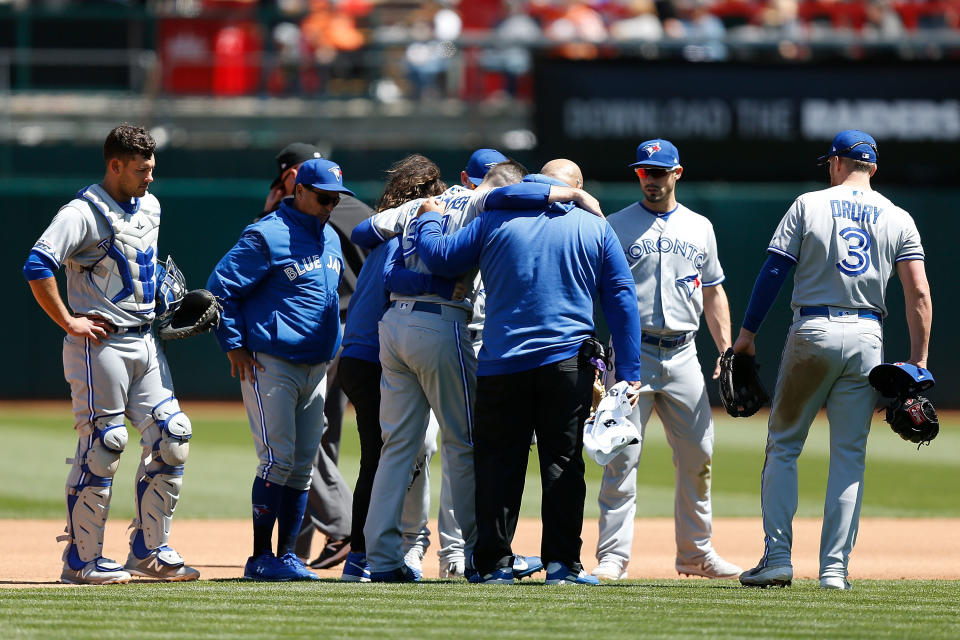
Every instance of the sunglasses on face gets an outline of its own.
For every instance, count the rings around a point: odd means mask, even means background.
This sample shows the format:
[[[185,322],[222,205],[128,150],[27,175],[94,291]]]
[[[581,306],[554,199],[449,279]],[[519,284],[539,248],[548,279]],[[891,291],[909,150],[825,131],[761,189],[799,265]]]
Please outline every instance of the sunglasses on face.
[[[637,167],[635,170],[637,176],[641,179],[657,179],[665,177],[666,175],[676,172],[672,169],[657,168]]]
[[[305,188],[313,193],[316,197],[318,203],[322,206],[328,206],[332,205],[335,206],[340,202],[340,198],[339,194],[334,194],[332,195],[328,193],[318,191],[312,188],[306,187]]]

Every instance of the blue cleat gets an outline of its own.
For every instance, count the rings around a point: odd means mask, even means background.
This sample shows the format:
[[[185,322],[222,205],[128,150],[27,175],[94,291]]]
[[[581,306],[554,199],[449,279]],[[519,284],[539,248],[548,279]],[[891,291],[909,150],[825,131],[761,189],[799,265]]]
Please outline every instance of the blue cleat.
[[[248,558],[244,571],[243,579],[270,582],[286,582],[301,579],[299,573],[282,562],[273,553],[268,551],[258,556]]]
[[[345,560],[343,572],[340,581],[347,582],[371,582],[371,577],[369,565],[366,560],[366,554],[361,552],[349,552]]]
[[[296,577],[291,580],[300,581],[315,581],[319,580],[319,576],[309,570],[306,566],[294,553],[289,552],[278,558],[279,562],[295,573]]]
[[[421,578],[409,567],[405,564],[400,567],[389,571],[377,572],[370,572],[370,582],[403,583],[418,582]]]
[[[597,586],[599,582],[598,578],[583,571],[575,572],[570,569],[567,565],[559,562],[550,562],[547,566],[546,570],[547,572],[545,584],[550,585],[556,585],[577,584]]]
[[[518,580],[522,579],[542,570],[544,566],[540,557],[536,556],[529,556],[515,555],[512,568],[513,577]]]
[[[469,582],[475,584],[514,584],[514,573],[512,568],[507,567],[503,568],[499,568],[490,573],[482,575],[477,572],[473,572],[468,579]]]

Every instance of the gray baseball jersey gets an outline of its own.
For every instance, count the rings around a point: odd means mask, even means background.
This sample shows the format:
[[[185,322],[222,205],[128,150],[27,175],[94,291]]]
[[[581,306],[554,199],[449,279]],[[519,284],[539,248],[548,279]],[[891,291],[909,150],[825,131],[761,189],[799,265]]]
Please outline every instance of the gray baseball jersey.
[[[638,305],[643,329],[655,333],[697,331],[703,308],[702,287],[720,284],[725,277],[717,255],[716,239],[711,221],[680,204],[670,214],[658,215],[637,202],[609,216],[608,221],[618,236],[635,279]]]
[[[825,405],[830,426],[830,458],[821,541],[819,574],[821,578],[846,578],[848,560],[856,539],[863,488],[866,442],[878,393],[868,384],[869,371],[883,360],[882,327],[875,314],[885,312],[885,288],[896,261],[924,259],[923,249],[914,223],[908,214],[877,192],[842,185],[801,195],[782,218],[768,249],[797,262],[792,303],[795,313],[784,349],[770,413],[766,460],[763,467],[761,489],[765,550],[760,567],[791,566],[792,520],[798,504],[797,460],[815,415]]]
[[[910,215],[876,191],[840,186],[804,194],[797,198],[781,221],[767,250],[784,256],[797,263],[792,300],[793,308],[818,305],[876,309],[886,316],[885,289],[897,261],[924,259],[919,233]]]
[[[133,214],[125,214],[99,185],[93,185],[84,192],[94,201],[76,198],[62,207],[34,246],[67,270],[67,302],[75,313],[100,315],[119,327],[140,326],[154,318],[154,281],[156,265],[156,245],[159,231],[160,205],[156,198],[149,193],[140,199],[139,207]]]
[[[631,556],[636,508],[636,476],[647,424],[654,408],[664,426],[676,465],[675,518],[678,570],[703,565],[712,555],[712,512],[710,492],[714,431],[704,381],[693,338],[678,346],[642,344],[643,382],[638,403],[630,418],[641,434],[641,442],[627,447],[605,467],[599,496],[600,516],[597,556],[599,563],[619,565],[619,572],[625,572]],[[636,293],[643,331],[658,336],[680,336],[698,329],[703,308],[703,287],[719,285],[724,279],[712,224],[704,217],[679,204],[671,213],[658,215],[637,202],[608,217],[626,255],[636,284]]]

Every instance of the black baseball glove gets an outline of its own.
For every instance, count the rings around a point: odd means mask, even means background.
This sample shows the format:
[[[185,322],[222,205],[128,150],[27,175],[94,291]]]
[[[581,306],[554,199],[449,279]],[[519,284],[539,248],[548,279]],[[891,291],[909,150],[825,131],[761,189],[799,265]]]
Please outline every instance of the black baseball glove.
[[[925,396],[917,396],[895,401],[888,405],[886,409],[885,419],[894,431],[903,439],[918,444],[918,450],[920,445],[924,444],[928,445],[939,434],[939,423],[937,414],[932,404]]]
[[[721,357],[719,383],[719,393],[723,404],[728,414],[734,417],[746,417],[754,415],[760,408],[769,401],[769,396],[759,379],[757,363],[754,356],[743,354],[735,354],[732,348],[728,348]]]
[[[176,340],[198,335],[207,331],[219,324],[221,307],[216,298],[212,293],[204,289],[197,289],[186,292],[182,301],[175,311],[159,323],[157,334],[162,340]]]

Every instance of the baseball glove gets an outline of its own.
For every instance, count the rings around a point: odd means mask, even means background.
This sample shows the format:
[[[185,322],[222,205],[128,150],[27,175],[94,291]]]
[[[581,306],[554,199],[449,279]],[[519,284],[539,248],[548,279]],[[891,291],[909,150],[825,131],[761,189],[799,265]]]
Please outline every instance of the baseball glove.
[[[769,396],[759,378],[758,372],[759,368],[754,357],[746,354],[735,354],[732,348],[728,348],[721,358],[721,369],[719,379],[719,393],[723,404],[728,414],[734,417],[746,417],[754,415],[761,407],[769,401]]]
[[[925,396],[918,396],[892,402],[886,409],[885,419],[894,431],[903,439],[918,444],[918,450],[920,445],[924,444],[928,445],[939,434],[939,423],[937,414],[932,404]]]
[[[175,311],[159,323],[157,334],[162,340],[176,340],[198,335],[207,331],[219,324],[220,318],[221,306],[214,295],[205,289],[197,289],[186,292],[182,301]]]

